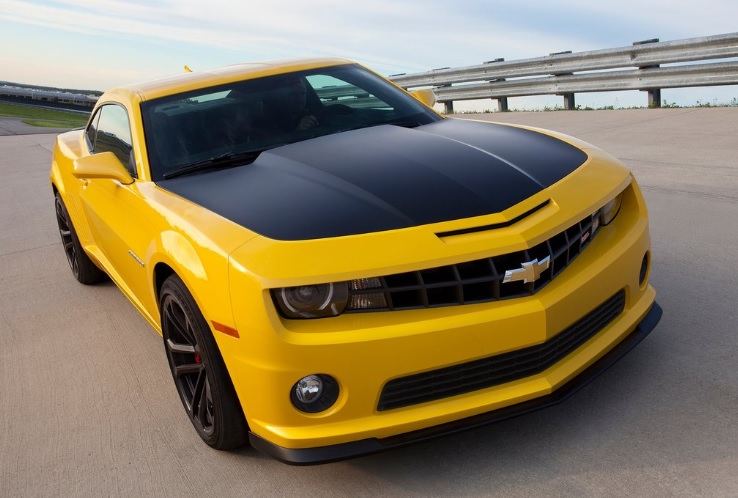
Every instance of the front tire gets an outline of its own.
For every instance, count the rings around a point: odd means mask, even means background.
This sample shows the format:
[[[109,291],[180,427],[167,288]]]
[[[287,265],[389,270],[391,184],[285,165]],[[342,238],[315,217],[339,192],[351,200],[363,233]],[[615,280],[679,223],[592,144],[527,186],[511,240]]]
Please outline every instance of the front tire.
[[[89,285],[102,281],[107,275],[96,266],[82,248],[68,212],[61,198],[59,193],[55,193],[55,208],[57,221],[65,255],[75,278],[82,284]]]
[[[177,275],[171,275],[164,283],[160,292],[160,310],[164,345],[175,385],[189,419],[204,442],[215,449],[222,450],[234,449],[246,444],[248,428],[239,402],[216,343],[206,322],[189,291]]]

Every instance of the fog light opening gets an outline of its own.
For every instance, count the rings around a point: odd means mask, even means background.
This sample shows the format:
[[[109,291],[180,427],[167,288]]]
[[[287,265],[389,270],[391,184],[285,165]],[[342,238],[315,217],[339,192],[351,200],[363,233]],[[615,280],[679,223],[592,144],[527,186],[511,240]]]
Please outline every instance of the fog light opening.
[[[643,258],[639,276],[639,286],[644,287],[647,282],[648,272],[649,274],[650,260],[650,255],[647,251]]]
[[[295,384],[291,390],[290,397],[292,403],[298,410],[308,413],[318,413],[324,411],[333,406],[338,398],[339,390],[337,381],[331,376],[323,374],[312,374],[302,378]]]

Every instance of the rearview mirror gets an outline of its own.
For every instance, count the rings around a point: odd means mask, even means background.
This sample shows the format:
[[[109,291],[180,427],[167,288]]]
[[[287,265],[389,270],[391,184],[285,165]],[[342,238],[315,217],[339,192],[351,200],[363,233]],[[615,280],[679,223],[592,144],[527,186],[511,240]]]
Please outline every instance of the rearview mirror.
[[[424,104],[429,107],[433,107],[436,103],[436,99],[435,94],[432,89],[420,89],[409,92],[411,95]]]
[[[113,153],[108,151],[80,158],[74,161],[73,174],[76,177],[82,179],[107,179],[116,180],[123,184],[131,184],[134,180],[119,160]]]

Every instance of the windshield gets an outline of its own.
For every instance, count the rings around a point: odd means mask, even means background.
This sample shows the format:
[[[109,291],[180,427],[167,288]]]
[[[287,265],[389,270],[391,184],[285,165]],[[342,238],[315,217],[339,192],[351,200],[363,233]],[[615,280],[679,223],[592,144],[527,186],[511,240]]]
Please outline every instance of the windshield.
[[[442,119],[406,93],[379,77],[357,65],[343,65],[253,79],[170,96],[141,103],[152,179],[156,182],[172,171],[194,171],[200,168],[185,168],[233,153],[262,151],[290,143],[366,127],[388,124],[410,127],[418,126]]]

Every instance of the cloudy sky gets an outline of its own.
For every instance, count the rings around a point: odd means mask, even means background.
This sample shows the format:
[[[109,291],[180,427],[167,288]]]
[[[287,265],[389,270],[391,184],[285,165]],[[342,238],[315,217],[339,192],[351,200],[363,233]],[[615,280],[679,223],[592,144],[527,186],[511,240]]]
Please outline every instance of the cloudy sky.
[[[625,46],[639,40],[658,38],[664,41],[728,33],[738,31],[738,3],[734,0],[623,0],[615,1],[569,0],[392,0],[354,2],[331,0],[248,0],[241,2],[230,0],[0,0],[0,80],[60,87],[103,90],[109,87],[181,72],[185,64],[197,71],[239,62],[292,57],[333,55],[354,59],[385,75],[418,72],[435,68],[465,66],[500,57],[510,60],[540,56],[567,50],[582,51]],[[697,102],[729,102],[738,96],[738,87],[662,91],[662,98],[685,105]],[[645,105],[645,96],[636,92],[577,95],[577,103],[588,105]],[[511,99],[510,106],[523,108],[545,100]]]

